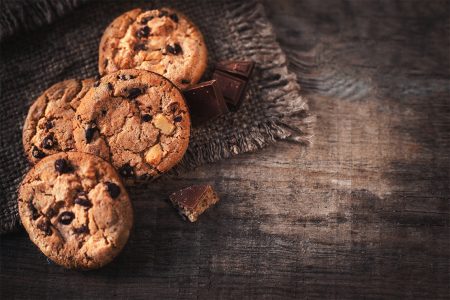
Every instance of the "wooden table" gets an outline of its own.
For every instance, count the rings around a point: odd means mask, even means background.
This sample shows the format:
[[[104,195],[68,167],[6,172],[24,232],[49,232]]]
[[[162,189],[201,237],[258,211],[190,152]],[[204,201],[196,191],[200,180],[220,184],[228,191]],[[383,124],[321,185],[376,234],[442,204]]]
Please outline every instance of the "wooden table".
[[[1,236],[0,283],[0,298],[131,298],[253,298],[257,299],[270,298],[416,298],[420,299],[449,298],[450,230],[449,223],[450,173],[450,1],[371,1],[367,0],[343,1],[287,0],[265,2],[267,11],[306,96],[317,119],[313,146],[305,150],[297,145],[281,142],[264,150],[198,168],[175,179],[163,179],[151,187],[133,190],[132,194],[146,193],[147,201],[135,202],[136,222],[134,232],[125,250],[117,260],[105,268],[90,272],[67,271],[47,261],[23,232]],[[184,223],[163,199],[175,189],[199,182],[213,183],[222,198],[221,202],[193,224]]]

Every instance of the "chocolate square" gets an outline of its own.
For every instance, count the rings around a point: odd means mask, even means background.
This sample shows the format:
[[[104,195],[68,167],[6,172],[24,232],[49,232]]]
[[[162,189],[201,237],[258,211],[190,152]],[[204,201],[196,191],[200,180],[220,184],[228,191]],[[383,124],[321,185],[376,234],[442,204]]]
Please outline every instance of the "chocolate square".
[[[214,204],[218,202],[219,198],[213,189],[211,185],[194,185],[171,194],[169,198],[173,205],[177,208],[180,215],[186,218],[191,222],[195,222],[199,216],[207,209]]]
[[[184,95],[191,114],[192,120],[194,124],[200,124],[217,117],[229,111],[228,110],[226,103],[216,80],[213,80],[205,82],[196,85],[183,92]]]
[[[243,100],[246,91],[247,81],[240,78],[227,73],[216,70],[213,75],[213,78],[216,80],[227,103],[232,110],[235,110],[239,108]]]
[[[251,61],[225,61],[221,62],[217,62],[215,67],[216,69],[217,70],[230,73],[244,78],[248,80],[250,77],[253,71],[255,63]]]

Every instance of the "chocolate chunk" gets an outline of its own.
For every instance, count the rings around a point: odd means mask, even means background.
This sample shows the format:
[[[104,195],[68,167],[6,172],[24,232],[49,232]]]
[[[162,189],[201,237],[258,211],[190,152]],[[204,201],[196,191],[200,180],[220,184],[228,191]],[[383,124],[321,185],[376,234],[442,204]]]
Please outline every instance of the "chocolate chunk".
[[[182,79],[181,82],[183,84],[189,84],[191,81],[187,79]]]
[[[142,24],[148,24],[146,23],[150,21],[155,17],[153,16],[148,16],[143,18],[142,18],[140,22]]]
[[[182,49],[180,45],[177,43],[176,42],[173,46],[171,45],[167,45],[166,47],[166,51],[172,54],[177,55],[182,53]]]
[[[208,208],[219,200],[217,195],[213,190],[212,186],[208,185],[194,185],[171,194],[169,198],[173,205],[177,208],[181,215],[186,216],[191,222],[195,222],[200,214],[201,214]]]
[[[76,235],[77,234],[89,233],[89,228],[85,225],[84,224],[82,225],[78,228],[74,228],[73,231]]]
[[[50,207],[47,211],[45,215],[46,215],[47,218],[51,218],[55,216],[56,214],[57,216],[57,212],[54,208]]]
[[[96,131],[98,131],[98,128],[95,122],[90,122],[85,130],[85,134],[86,142],[87,144],[91,143],[94,137]]]
[[[107,190],[112,198],[114,199],[118,197],[119,196],[121,191],[119,186],[117,184],[110,182],[105,182],[106,186],[107,186]]]
[[[144,122],[150,122],[152,120],[152,116],[149,114],[144,114],[143,116],[142,114],[141,120]]]
[[[102,109],[101,112],[104,117],[107,113],[107,110],[106,109]]]
[[[32,220],[34,220],[38,219],[40,215],[38,211],[31,201],[28,203],[28,207],[30,211],[32,216]]]
[[[225,72],[242,77],[247,80],[250,78],[254,68],[254,62],[250,61],[226,61],[222,62],[218,62],[215,66],[215,69],[221,71]]]
[[[125,164],[119,168],[119,174],[124,177],[126,178],[130,178],[135,176],[135,172],[132,166],[128,163]]]
[[[173,122],[181,122],[182,120],[182,116],[177,116],[176,117],[175,116],[173,120],[175,121]]]
[[[114,89],[113,84],[109,82],[108,82],[107,86],[110,91],[113,91]]]
[[[65,211],[60,214],[58,219],[59,223],[63,224],[64,225],[69,225],[75,217],[75,214],[73,212],[69,211]]]
[[[45,123],[45,127],[47,131],[48,130],[52,128],[54,127],[52,126],[54,126],[52,121],[50,120],[49,120]]]
[[[138,38],[147,38],[149,35],[151,30],[148,26],[144,26],[138,30],[136,35],[137,35]]]
[[[52,235],[51,224],[49,220],[47,219],[48,220],[44,220],[37,225],[37,228],[44,232],[46,236],[48,236]]]
[[[164,10],[161,10],[158,16],[158,17],[162,18],[160,17],[168,16],[169,15],[168,11]]]
[[[32,151],[32,156],[38,159],[40,159],[46,156],[46,154],[38,148],[35,146],[33,146]]]
[[[126,97],[131,100],[135,99],[136,98],[140,95],[144,93],[145,90],[140,88],[131,88],[127,90],[127,95]]]
[[[64,159],[57,159],[55,162],[55,170],[61,174],[73,172],[74,170],[73,166],[72,166],[68,160]]]
[[[42,144],[42,148],[47,149],[47,150],[53,148],[54,144],[55,144],[53,138],[53,136],[51,135],[49,135],[43,139]]]
[[[88,208],[92,207],[92,205],[91,201],[87,199],[87,197],[86,197],[81,196],[77,197],[74,201],[75,204]]]
[[[213,79],[217,80],[218,85],[227,103],[232,110],[237,110],[243,102],[245,92],[247,84],[247,81],[236,76],[223,72],[216,70],[213,75]]]
[[[215,80],[212,80],[198,84],[184,91],[184,95],[192,116],[192,120],[194,124],[199,124],[217,117],[222,114],[228,112],[227,106],[220,90]]]
[[[179,19],[177,15],[177,14],[174,13],[169,16],[174,22],[178,23]]]

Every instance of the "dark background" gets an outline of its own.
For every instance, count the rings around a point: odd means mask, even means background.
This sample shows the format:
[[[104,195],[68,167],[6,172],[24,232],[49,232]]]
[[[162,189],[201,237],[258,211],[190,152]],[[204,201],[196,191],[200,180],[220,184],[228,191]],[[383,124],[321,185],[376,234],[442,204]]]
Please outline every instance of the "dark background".
[[[448,299],[450,277],[449,223],[450,189],[450,1],[380,1],[358,0],[346,1],[284,0],[265,2],[266,10],[282,45],[317,118],[313,146],[305,150],[293,144],[282,142],[263,150],[204,166],[173,179],[163,178],[151,188],[133,190],[132,194],[147,193],[148,201],[134,201],[136,216],[135,229],[125,250],[114,262],[102,269],[88,272],[67,271],[49,262],[30,241],[23,230],[0,237],[0,298],[110,298],[114,296],[126,298],[248,298],[358,298],[389,298]],[[213,183],[221,197],[221,202],[193,224],[184,223],[164,200],[171,191],[191,183]]]

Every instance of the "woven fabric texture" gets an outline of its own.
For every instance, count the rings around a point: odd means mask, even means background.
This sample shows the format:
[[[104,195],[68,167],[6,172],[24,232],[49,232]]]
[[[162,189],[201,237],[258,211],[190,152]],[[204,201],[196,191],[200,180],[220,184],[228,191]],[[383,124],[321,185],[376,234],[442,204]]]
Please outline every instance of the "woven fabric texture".
[[[2,20],[14,20],[8,24],[7,33],[2,32],[1,53],[1,83],[0,130],[1,138],[0,161],[1,178],[0,193],[0,233],[10,232],[20,225],[17,210],[17,187],[29,167],[22,149],[21,138],[22,126],[30,104],[45,90],[56,82],[71,78],[85,78],[97,75],[98,44],[104,28],[117,16],[135,7],[152,8],[167,6],[175,8],[185,13],[196,23],[204,35],[209,52],[209,68],[203,79],[210,79],[212,65],[215,61],[233,59],[250,59],[256,62],[255,72],[250,83],[245,103],[238,112],[231,112],[202,126],[192,129],[189,149],[182,161],[173,171],[191,169],[199,165],[261,148],[276,141],[286,139],[307,145],[310,132],[310,120],[307,103],[300,93],[295,74],[288,72],[286,58],[276,40],[270,23],[267,19],[262,5],[256,1],[148,1],[73,1],[67,0],[68,5],[59,4],[59,10],[54,10],[47,21],[31,19],[32,24],[24,25],[17,24],[27,20],[6,14],[23,9],[22,15],[31,14],[35,6],[26,6],[2,11]],[[52,3],[60,3],[65,1],[43,1],[51,7]]]

